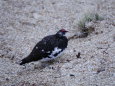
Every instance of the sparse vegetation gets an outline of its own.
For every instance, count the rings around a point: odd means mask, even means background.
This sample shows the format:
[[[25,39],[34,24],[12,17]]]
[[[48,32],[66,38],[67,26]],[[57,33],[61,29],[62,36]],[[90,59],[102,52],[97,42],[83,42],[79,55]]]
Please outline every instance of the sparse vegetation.
[[[88,34],[89,34],[95,30],[94,23],[95,25],[95,22],[103,20],[105,18],[101,17],[98,13],[87,13],[89,14],[85,14],[85,15],[80,21],[79,20],[78,27],[80,31],[81,32],[77,33],[69,38],[68,37],[69,40],[75,38],[83,38],[88,36]]]
[[[90,32],[91,34],[92,30],[93,32],[95,27],[93,25],[95,22],[103,20],[103,18],[97,13],[88,13],[90,14],[85,14],[85,16],[80,22],[79,20],[78,27],[80,30],[80,31],[84,33],[84,32],[89,34]]]
[[[80,28],[81,30],[88,29],[86,27],[87,25],[85,24],[88,24],[90,22],[94,22],[103,20],[103,18],[97,13],[88,13],[90,14],[85,14],[85,18],[84,16],[83,19],[80,20],[78,24],[78,28]]]

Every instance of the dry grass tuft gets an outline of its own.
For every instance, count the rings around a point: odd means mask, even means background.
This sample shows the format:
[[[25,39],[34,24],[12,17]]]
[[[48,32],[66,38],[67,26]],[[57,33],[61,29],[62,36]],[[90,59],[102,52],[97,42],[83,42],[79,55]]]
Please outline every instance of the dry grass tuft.
[[[88,36],[91,32],[95,31],[95,27],[94,24],[98,21],[100,21],[104,19],[105,18],[101,17],[98,13],[87,13],[89,14],[85,14],[85,16],[80,20],[78,24],[78,26],[79,30],[81,31],[68,38],[70,41],[70,39],[79,38],[83,38]]]
[[[88,13],[90,14],[85,14],[85,18],[84,16],[83,19],[79,21],[78,26],[78,28],[83,29],[85,28],[86,30],[86,24],[90,22],[94,22],[103,20],[103,18],[97,13]]]

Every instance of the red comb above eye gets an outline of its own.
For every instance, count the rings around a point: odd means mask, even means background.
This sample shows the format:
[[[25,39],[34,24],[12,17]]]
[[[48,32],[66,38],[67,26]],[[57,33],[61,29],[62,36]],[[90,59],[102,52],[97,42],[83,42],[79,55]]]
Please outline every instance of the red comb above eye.
[[[59,30],[62,32],[69,32],[67,30],[63,29]]]

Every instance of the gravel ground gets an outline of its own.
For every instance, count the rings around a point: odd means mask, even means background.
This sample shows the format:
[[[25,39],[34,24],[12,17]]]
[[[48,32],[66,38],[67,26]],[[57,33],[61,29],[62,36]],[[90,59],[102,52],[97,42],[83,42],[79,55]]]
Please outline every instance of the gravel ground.
[[[0,86],[115,86],[115,30],[115,0],[0,0]],[[79,31],[77,24],[84,14],[88,13],[91,12],[96,12],[103,16],[104,20],[95,23],[95,31],[85,38],[74,39],[69,41],[68,47],[62,56],[55,61],[47,67],[41,68],[39,61],[28,64],[26,67],[18,65],[17,62],[28,55],[31,51],[37,42],[41,40],[45,36],[56,33],[60,29],[64,28],[69,30],[68,37]],[[79,52],[81,53],[80,58],[75,57]]]

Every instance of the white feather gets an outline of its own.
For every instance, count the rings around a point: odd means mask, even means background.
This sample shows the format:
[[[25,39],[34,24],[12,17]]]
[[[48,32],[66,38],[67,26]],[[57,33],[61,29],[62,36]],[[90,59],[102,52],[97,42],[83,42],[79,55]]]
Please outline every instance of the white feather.
[[[49,55],[50,58],[46,57],[42,59],[41,61],[45,62],[44,61],[49,61],[54,59],[62,55],[63,52],[64,51],[60,52],[62,49],[59,48],[57,47],[54,48],[54,50],[52,51],[51,55]],[[59,53],[57,56],[54,56],[56,53]],[[60,53],[59,52],[60,52]]]

